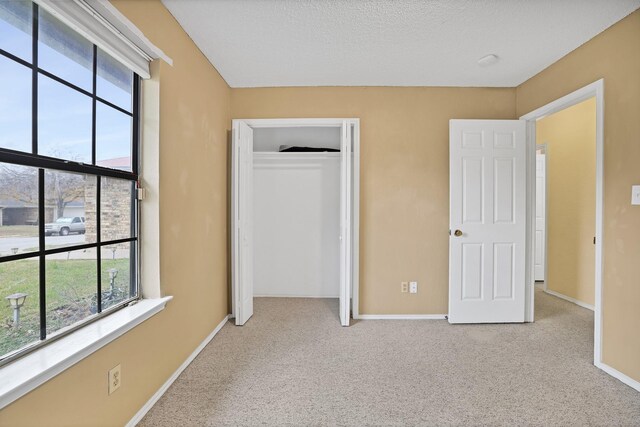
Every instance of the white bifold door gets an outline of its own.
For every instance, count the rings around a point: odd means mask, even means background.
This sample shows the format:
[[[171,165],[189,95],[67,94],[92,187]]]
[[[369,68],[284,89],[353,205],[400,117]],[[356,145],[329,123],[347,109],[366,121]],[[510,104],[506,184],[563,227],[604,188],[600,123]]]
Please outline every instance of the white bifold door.
[[[526,224],[526,132],[525,121],[513,120],[450,120],[450,212],[449,323],[492,323],[525,322],[525,250]]]
[[[244,325],[253,314],[253,205],[253,129],[242,120],[233,120],[232,135],[232,150],[231,197],[232,201],[231,218],[232,309],[236,325]],[[354,165],[354,140],[356,133],[353,121],[346,120],[329,125],[341,128],[340,209],[336,214],[340,215],[340,234],[334,237],[340,241],[340,250],[336,255],[340,260],[340,283],[339,306],[340,324],[348,327],[351,314],[351,296],[353,283],[357,267],[357,252],[354,256],[354,241],[357,241],[357,209],[355,197],[357,193],[357,178],[354,182],[354,174],[357,169]],[[252,121],[259,126],[261,120]]]
[[[232,131],[232,189],[231,230],[232,298],[232,307],[236,325],[244,325],[253,314],[253,129],[242,121],[234,121]]]
[[[341,136],[340,207],[340,289],[339,307],[340,321],[342,326],[349,326],[351,309],[352,271],[354,267],[352,264],[353,259],[352,254],[353,249],[352,232],[353,188],[353,137],[352,126],[346,121],[342,123]]]

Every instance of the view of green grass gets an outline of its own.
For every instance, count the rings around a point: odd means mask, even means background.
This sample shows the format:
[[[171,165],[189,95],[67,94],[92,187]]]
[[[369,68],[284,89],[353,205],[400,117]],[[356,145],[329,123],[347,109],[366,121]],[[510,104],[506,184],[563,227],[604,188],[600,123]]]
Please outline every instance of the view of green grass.
[[[39,339],[39,262],[37,258],[10,262],[0,263],[0,355],[8,353]],[[46,264],[46,277],[47,287],[45,296],[47,309],[47,332],[51,333],[79,321],[95,312],[96,285],[96,260],[85,260],[47,259]],[[129,272],[130,264],[128,259],[102,259],[102,283],[104,306],[109,306],[127,297],[129,286]],[[13,311],[5,297],[14,293],[24,293],[29,294],[20,312],[20,327],[13,325]],[[108,269],[116,268],[118,272],[115,282],[114,300],[109,300],[110,285]]]

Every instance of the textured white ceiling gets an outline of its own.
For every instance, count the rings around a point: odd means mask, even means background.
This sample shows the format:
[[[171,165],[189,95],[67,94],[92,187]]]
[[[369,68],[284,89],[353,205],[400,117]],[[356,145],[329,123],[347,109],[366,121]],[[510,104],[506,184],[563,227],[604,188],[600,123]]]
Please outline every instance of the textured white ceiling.
[[[162,0],[165,5],[225,79],[231,87],[316,86],[456,86],[515,87],[592,38],[639,7],[640,0],[313,0]],[[497,54],[500,59],[496,65],[480,67],[476,61],[487,54]]]

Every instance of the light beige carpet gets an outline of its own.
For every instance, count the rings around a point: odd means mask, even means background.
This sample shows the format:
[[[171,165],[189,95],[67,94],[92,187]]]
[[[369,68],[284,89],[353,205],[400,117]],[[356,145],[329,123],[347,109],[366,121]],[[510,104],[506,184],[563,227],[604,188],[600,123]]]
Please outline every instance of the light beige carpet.
[[[549,425],[640,426],[640,393],[592,366],[593,342],[593,312],[537,291],[536,296],[536,322],[532,324],[504,325],[449,325],[445,320],[403,321],[360,320],[347,329],[339,326],[336,300],[256,298],[254,316],[243,328],[227,324],[144,418],[142,426],[183,426],[422,425]]]

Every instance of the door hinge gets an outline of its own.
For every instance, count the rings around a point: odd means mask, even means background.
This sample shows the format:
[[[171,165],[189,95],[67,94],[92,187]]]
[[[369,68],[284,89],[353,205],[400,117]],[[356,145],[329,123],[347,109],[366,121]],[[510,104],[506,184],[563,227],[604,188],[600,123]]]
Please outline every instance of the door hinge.
[[[137,200],[142,201],[145,199],[146,195],[146,189],[144,188],[136,188],[136,194]]]
[[[596,242],[596,237],[593,237],[593,243],[595,246]]]

